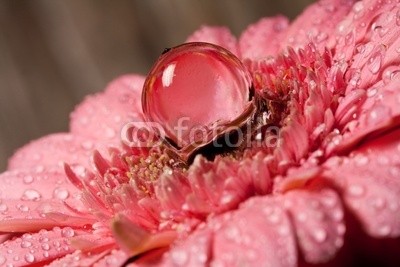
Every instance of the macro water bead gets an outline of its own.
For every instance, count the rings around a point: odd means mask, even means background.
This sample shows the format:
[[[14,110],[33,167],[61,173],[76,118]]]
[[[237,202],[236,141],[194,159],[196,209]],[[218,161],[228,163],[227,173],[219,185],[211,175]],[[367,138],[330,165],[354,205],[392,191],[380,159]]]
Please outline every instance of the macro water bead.
[[[176,148],[184,159],[189,157],[191,153],[211,142],[221,135],[246,123],[254,112],[255,108],[252,98],[252,92],[250,75],[239,59],[229,51],[217,45],[200,43],[188,43],[166,50],[160,57],[151,70],[145,82],[142,98],[143,110],[148,121],[156,123],[162,127],[167,141]]]

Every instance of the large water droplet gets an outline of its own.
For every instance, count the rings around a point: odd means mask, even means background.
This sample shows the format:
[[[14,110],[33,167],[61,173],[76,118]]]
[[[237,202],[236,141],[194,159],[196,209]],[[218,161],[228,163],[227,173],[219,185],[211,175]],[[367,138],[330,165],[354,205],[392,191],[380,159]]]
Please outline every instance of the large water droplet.
[[[41,194],[37,191],[33,189],[29,189],[24,192],[22,197],[21,198],[22,200],[39,201],[41,198]]]
[[[154,122],[153,126],[157,129],[161,126],[166,138],[173,143],[176,148],[182,152],[181,157],[185,160],[198,148],[208,144],[218,135],[227,130],[228,125],[239,127],[248,121],[255,108],[250,98],[251,92],[251,78],[247,70],[238,58],[226,49],[215,45],[204,43],[188,43],[173,48],[162,55],[153,67],[146,79],[143,90],[142,103],[144,113],[148,120]]]

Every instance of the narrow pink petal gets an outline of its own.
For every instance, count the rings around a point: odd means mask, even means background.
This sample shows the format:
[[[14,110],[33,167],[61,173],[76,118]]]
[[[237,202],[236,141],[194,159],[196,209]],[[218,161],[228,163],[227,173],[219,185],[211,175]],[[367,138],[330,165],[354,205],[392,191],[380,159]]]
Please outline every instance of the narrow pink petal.
[[[88,138],[81,137],[67,133],[55,133],[57,134],[52,134],[31,142],[18,150],[10,159],[8,168],[9,170],[25,168],[30,168],[42,166],[57,166],[62,167],[63,161],[71,164],[76,163],[86,167],[89,166],[89,159],[93,149],[100,149],[106,151],[99,144]]]
[[[0,232],[27,232],[38,231],[42,229],[50,229],[56,226],[66,226],[83,227],[84,225],[93,223],[93,219],[89,214],[82,216],[77,215],[73,213],[60,201],[53,200],[31,201],[25,201],[9,199],[0,204],[1,211],[0,214]]]
[[[226,217],[215,230],[215,235],[213,238],[213,259],[210,265],[223,266],[263,266],[266,262],[271,266],[277,267],[290,266],[297,266],[297,252],[293,230],[289,218],[277,200],[269,197],[259,197],[250,199],[235,212],[226,215]]]
[[[25,201],[35,201],[39,202],[43,199],[65,200],[71,197],[75,194],[79,192],[66,178],[66,176],[63,171],[56,168],[48,168],[39,172],[32,170],[18,170],[8,171],[0,174],[0,191],[3,202],[1,203],[6,204],[6,199],[13,199],[18,200],[22,203]]]
[[[348,157],[338,157],[330,159],[325,165],[329,169],[325,175],[329,178],[341,188],[341,192],[345,203],[353,212],[361,222],[366,232],[373,237],[400,237],[400,130],[396,130],[375,140],[365,144],[354,152]]]
[[[256,23],[249,26],[242,34],[239,40],[239,48],[243,59],[247,58],[255,60],[260,59],[266,58],[268,56],[272,56],[276,55],[279,51],[283,37],[288,26],[289,22],[287,18],[283,16],[275,16],[277,17],[265,18],[262,19]]]
[[[79,105],[71,115],[70,130],[74,134],[96,139],[109,145],[120,145],[121,130],[126,123],[139,120],[143,120],[141,106],[141,92],[144,80],[143,76],[127,75],[117,79],[109,84],[105,92],[89,96]]]
[[[26,266],[36,264],[45,265],[53,260],[73,252],[74,251],[68,238],[86,233],[79,230],[74,230],[69,227],[65,228],[55,228],[49,231],[42,230],[38,233],[32,234],[25,234],[20,237],[16,237],[11,240],[7,241],[0,245],[0,251],[2,251],[0,258],[0,264],[6,266]]]
[[[343,220],[344,214],[339,197],[334,191],[328,189],[318,192],[314,192],[302,190],[294,190],[287,193],[283,196],[284,206],[289,211],[297,237],[298,244],[306,261],[310,263],[319,263],[326,262],[333,258],[342,246],[344,242],[345,225]]]
[[[334,32],[338,24],[349,12],[355,0],[322,0],[309,6],[289,27],[286,32],[286,35],[280,47],[283,49],[287,46],[291,46],[296,48],[303,47],[312,41],[322,53],[322,50],[326,47],[332,48],[335,44]]]
[[[203,26],[187,38],[186,42],[205,42],[215,44],[221,46],[225,48],[234,54],[238,56],[240,55],[236,39],[229,30],[228,28],[224,27],[217,27]]]

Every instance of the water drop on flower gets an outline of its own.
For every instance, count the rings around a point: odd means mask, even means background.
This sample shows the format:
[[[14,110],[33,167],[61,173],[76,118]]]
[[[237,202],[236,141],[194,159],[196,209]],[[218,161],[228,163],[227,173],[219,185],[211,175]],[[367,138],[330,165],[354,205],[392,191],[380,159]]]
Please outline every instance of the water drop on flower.
[[[32,246],[32,243],[29,241],[23,240],[21,243],[21,248],[27,248]]]
[[[34,180],[33,176],[31,175],[27,175],[23,177],[23,181],[25,184],[29,184],[33,182]]]
[[[388,84],[393,80],[397,78],[398,79],[400,72],[400,68],[397,66],[390,66],[386,68],[382,75],[382,79],[385,84]]]
[[[17,208],[22,212],[28,212],[30,210],[28,206],[19,204],[18,203]]]
[[[2,255],[0,255],[0,266],[4,264],[6,262],[6,258]]]
[[[0,206],[0,212],[6,212],[8,210],[8,206],[4,203],[1,203]]]
[[[142,101],[143,111],[148,121],[152,123],[153,128],[158,128],[157,132],[165,133],[166,139],[181,152],[181,157],[186,159],[197,149],[208,144],[219,135],[227,131],[229,127],[239,127],[249,120],[255,109],[253,102],[249,100],[251,96],[251,81],[249,73],[237,57],[222,47],[206,43],[188,43],[172,48],[161,56],[153,67],[146,79],[142,95]],[[163,131],[159,130],[160,125]]]
[[[176,266],[186,266],[186,264],[189,258],[189,255],[185,252],[187,251],[179,250],[175,250],[171,252],[171,258],[172,260]]]
[[[58,187],[54,189],[53,193],[53,197],[58,199],[63,200],[67,199],[69,196],[69,191],[67,189]]]
[[[29,253],[27,254],[26,254],[24,258],[25,258],[25,261],[29,263],[33,263],[35,260],[35,258],[33,254]]]
[[[21,198],[22,200],[26,200],[37,201],[41,199],[41,194],[37,191],[33,189],[29,189],[24,192],[22,197]]]
[[[365,191],[364,187],[360,185],[350,185],[348,188],[348,193],[353,196],[359,197],[363,195]]]
[[[315,240],[316,241],[320,243],[324,242],[327,238],[327,232],[323,229],[315,229],[313,233],[313,236]]]
[[[391,227],[388,225],[381,225],[378,230],[378,231],[381,236],[385,236],[389,235],[391,231]]]
[[[47,243],[43,243],[41,246],[41,248],[45,251],[51,250],[50,249],[50,245]]]
[[[72,228],[68,227],[62,229],[62,233],[61,233],[63,237],[73,237],[75,234],[74,230]]]
[[[378,51],[374,53],[368,61],[368,68],[372,74],[377,74],[381,68],[382,60],[382,51]]]

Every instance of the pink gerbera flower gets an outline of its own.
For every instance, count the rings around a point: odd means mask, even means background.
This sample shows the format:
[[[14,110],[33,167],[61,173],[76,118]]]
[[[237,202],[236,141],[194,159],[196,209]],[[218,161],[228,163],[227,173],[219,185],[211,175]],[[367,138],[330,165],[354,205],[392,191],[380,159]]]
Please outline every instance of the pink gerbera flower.
[[[248,28],[237,41],[226,28],[204,27],[189,37],[188,42],[208,42],[224,47],[240,58],[250,75],[255,92],[263,104],[268,116],[265,120],[258,121],[258,126],[272,125],[280,129],[274,148],[250,146],[207,158],[195,149],[180,159],[183,152],[171,153],[168,141],[160,143],[158,139],[145,139],[154,146],[144,147],[129,146],[121,142],[121,129],[135,130],[148,115],[142,112],[141,95],[145,78],[137,75],[126,75],[111,83],[104,92],[86,98],[71,115],[70,132],[46,136],[23,147],[10,159],[8,171],[0,175],[0,266],[151,266],[305,266],[319,264],[350,266],[367,263],[390,266],[399,266],[400,206],[400,75],[400,1],[377,1],[325,0],[312,5],[291,24],[282,16],[263,19]],[[226,108],[226,117],[240,113]],[[195,106],[214,107],[204,100]],[[243,110],[249,106],[245,98],[240,104]],[[167,75],[165,84],[170,85],[172,77]],[[261,134],[262,139],[269,138],[268,134]]]

